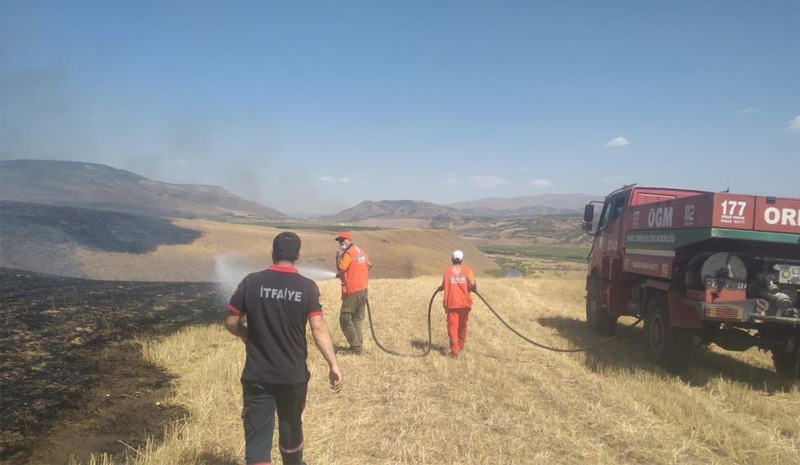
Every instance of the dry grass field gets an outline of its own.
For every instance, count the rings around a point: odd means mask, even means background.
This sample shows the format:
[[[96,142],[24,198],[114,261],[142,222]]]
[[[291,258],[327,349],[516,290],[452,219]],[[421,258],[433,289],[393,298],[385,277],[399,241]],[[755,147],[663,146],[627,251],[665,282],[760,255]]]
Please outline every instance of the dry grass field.
[[[443,356],[447,344],[443,313],[438,298],[434,308],[434,349],[427,358],[399,358],[382,353],[369,339],[364,356],[339,356],[346,383],[339,394],[330,393],[326,384],[326,365],[317,351],[310,349],[309,364],[312,375],[305,417],[306,459],[310,464],[676,464],[800,464],[800,389],[797,383],[782,380],[772,371],[769,355],[755,350],[742,353],[723,352],[713,347],[698,352],[685,376],[673,376],[646,362],[635,339],[641,330],[620,331],[630,335],[589,353],[559,354],[532,347],[506,330],[482,304],[476,303],[470,319],[469,342],[457,361]],[[241,396],[238,380],[244,359],[244,345],[217,325],[189,327],[167,338],[142,341],[144,356],[175,375],[174,393],[163,402],[186,407],[190,418],[172,426],[164,443],[131,453],[128,462],[138,464],[243,464],[243,434],[240,420]],[[479,291],[513,326],[542,343],[562,347],[579,347],[603,340],[587,332],[582,318],[584,293],[581,273],[552,273],[530,279],[479,279]],[[384,346],[409,353],[420,353],[425,342],[427,301],[439,282],[435,277],[404,280],[373,280],[370,292],[377,334]],[[338,326],[338,284],[332,280],[320,283],[327,306],[327,320],[338,346],[345,343]]]
[[[218,261],[223,258],[238,268],[252,271],[263,268],[270,263],[271,240],[282,230],[269,227],[202,220],[175,219],[172,224],[201,232],[203,236],[188,244],[159,246],[155,251],[142,254],[113,253],[81,247],[74,250],[74,260],[82,265],[81,273],[90,279],[168,281],[218,281]],[[365,249],[373,262],[372,276],[380,278],[403,278],[440,273],[449,263],[450,252],[458,248],[464,250],[469,264],[479,274],[498,270],[498,266],[470,243],[452,233],[445,231],[395,229],[397,230],[354,231],[354,242]],[[333,270],[336,247],[334,232],[310,230],[297,231],[303,241],[299,266]]]

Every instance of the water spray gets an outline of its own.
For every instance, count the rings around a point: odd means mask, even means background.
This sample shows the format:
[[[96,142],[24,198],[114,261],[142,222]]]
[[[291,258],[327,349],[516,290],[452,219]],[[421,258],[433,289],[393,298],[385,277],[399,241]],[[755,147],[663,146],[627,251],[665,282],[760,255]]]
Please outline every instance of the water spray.
[[[316,281],[335,279],[337,277],[335,272],[329,270],[321,267],[315,266],[311,266],[301,265],[297,267],[299,273],[304,276]]]
[[[221,295],[226,298],[234,293],[238,285],[245,276],[257,270],[251,263],[231,255],[217,255],[214,260],[215,262],[215,281],[217,284],[217,288]],[[318,266],[311,266],[301,265],[297,267],[299,274],[316,281],[328,280],[336,278],[336,273]]]
[[[229,255],[217,255],[215,258],[215,281],[217,284],[217,288],[221,296],[226,299],[233,294],[243,278],[254,270],[237,259],[233,256]]]

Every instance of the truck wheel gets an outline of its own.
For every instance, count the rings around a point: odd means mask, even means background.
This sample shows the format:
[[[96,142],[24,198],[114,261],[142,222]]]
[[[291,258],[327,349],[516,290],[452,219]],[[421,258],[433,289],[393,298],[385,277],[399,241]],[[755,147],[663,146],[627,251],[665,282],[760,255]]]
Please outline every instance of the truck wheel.
[[[671,327],[667,299],[664,294],[659,293],[649,298],[646,307],[646,312],[644,332],[646,353],[648,359],[661,365],[670,372],[676,373],[684,370],[688,361],[691,345],[691,341],[687,332]]]
[[[610,315],[606,309],[601,304],[599,292],[599,283],[596,277],[592,277],[589,284],[588,288],[586,304],[586,312],[587,324],[592,331],[599,335],[609,337],[614,335],[616,329],[618,317]]]
[[[777,373],[790,379],[800,379],[800,354],[798,351],[790,352],[786,352],[783,347],[776,347],[772,349],[773,362]]]

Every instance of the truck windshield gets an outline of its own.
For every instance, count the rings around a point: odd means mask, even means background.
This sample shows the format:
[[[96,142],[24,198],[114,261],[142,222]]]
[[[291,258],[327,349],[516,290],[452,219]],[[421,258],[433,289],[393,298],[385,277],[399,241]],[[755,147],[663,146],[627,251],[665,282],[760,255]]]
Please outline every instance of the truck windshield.
[[[609,199],[606,203],[605,202],[599,226],[599,230],[604,228],[618,218],[621,217],[627,204],[629,193],[626,192]]]

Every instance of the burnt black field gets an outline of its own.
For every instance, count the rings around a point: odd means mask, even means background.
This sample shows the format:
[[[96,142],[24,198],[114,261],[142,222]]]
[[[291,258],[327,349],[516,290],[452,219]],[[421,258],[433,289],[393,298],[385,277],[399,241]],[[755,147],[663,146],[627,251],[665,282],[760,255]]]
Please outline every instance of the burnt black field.
[[[70,454],[86,458],[90,452],[122,452],[121,440],[134,447],[143,444],[148,434],[157,437],[163,433],[163,425],[185,413],[180,407],[158,405],[170,388],[168,375],[143,360],[135,337],[170,333],[186,325],[221,321],[224,309],[214,285],[209,283],[173,283],[96,281],[46,275],[0,267],[0,286],[2,372],[0,378],[2,430],[0,434],[0,459],[9,463],[65,463]]]
[[[0,203],[0,265],[7,267],[32,270],[64,276],[82,277],[79,263],[75,263],[70,252],[76,247],[84,247],[95,251],[141,254],[153,251],[160,245],[188,244],[203,235],[198,231],[173,225],[170,220],[159,217],[73,207],[6,201]]]
[[[186,414],[181,407],[161,404],[170,389],[170,376],[143,360],[136,338],[169,333],[187,325],[219,321],[225,312],[215,286],[209,283],[174,283],[81,280],[81,264],[74,261],[73,252],[77,246],[97,251],[142,254],[155,250],[159,245],[186,244],[202,236],[200,232],[173,225],[169,220],[157,217],[71,207],[5,201],[0,203],[0,354],[3,360],[0,375],[0,461],[7,463],[66,463],[73,454],[78,461],[85,461],[91,453],[120,453],[126,448],[120,440],[133,447],[143,444],[148,435],[159,438],[165,424]]]

